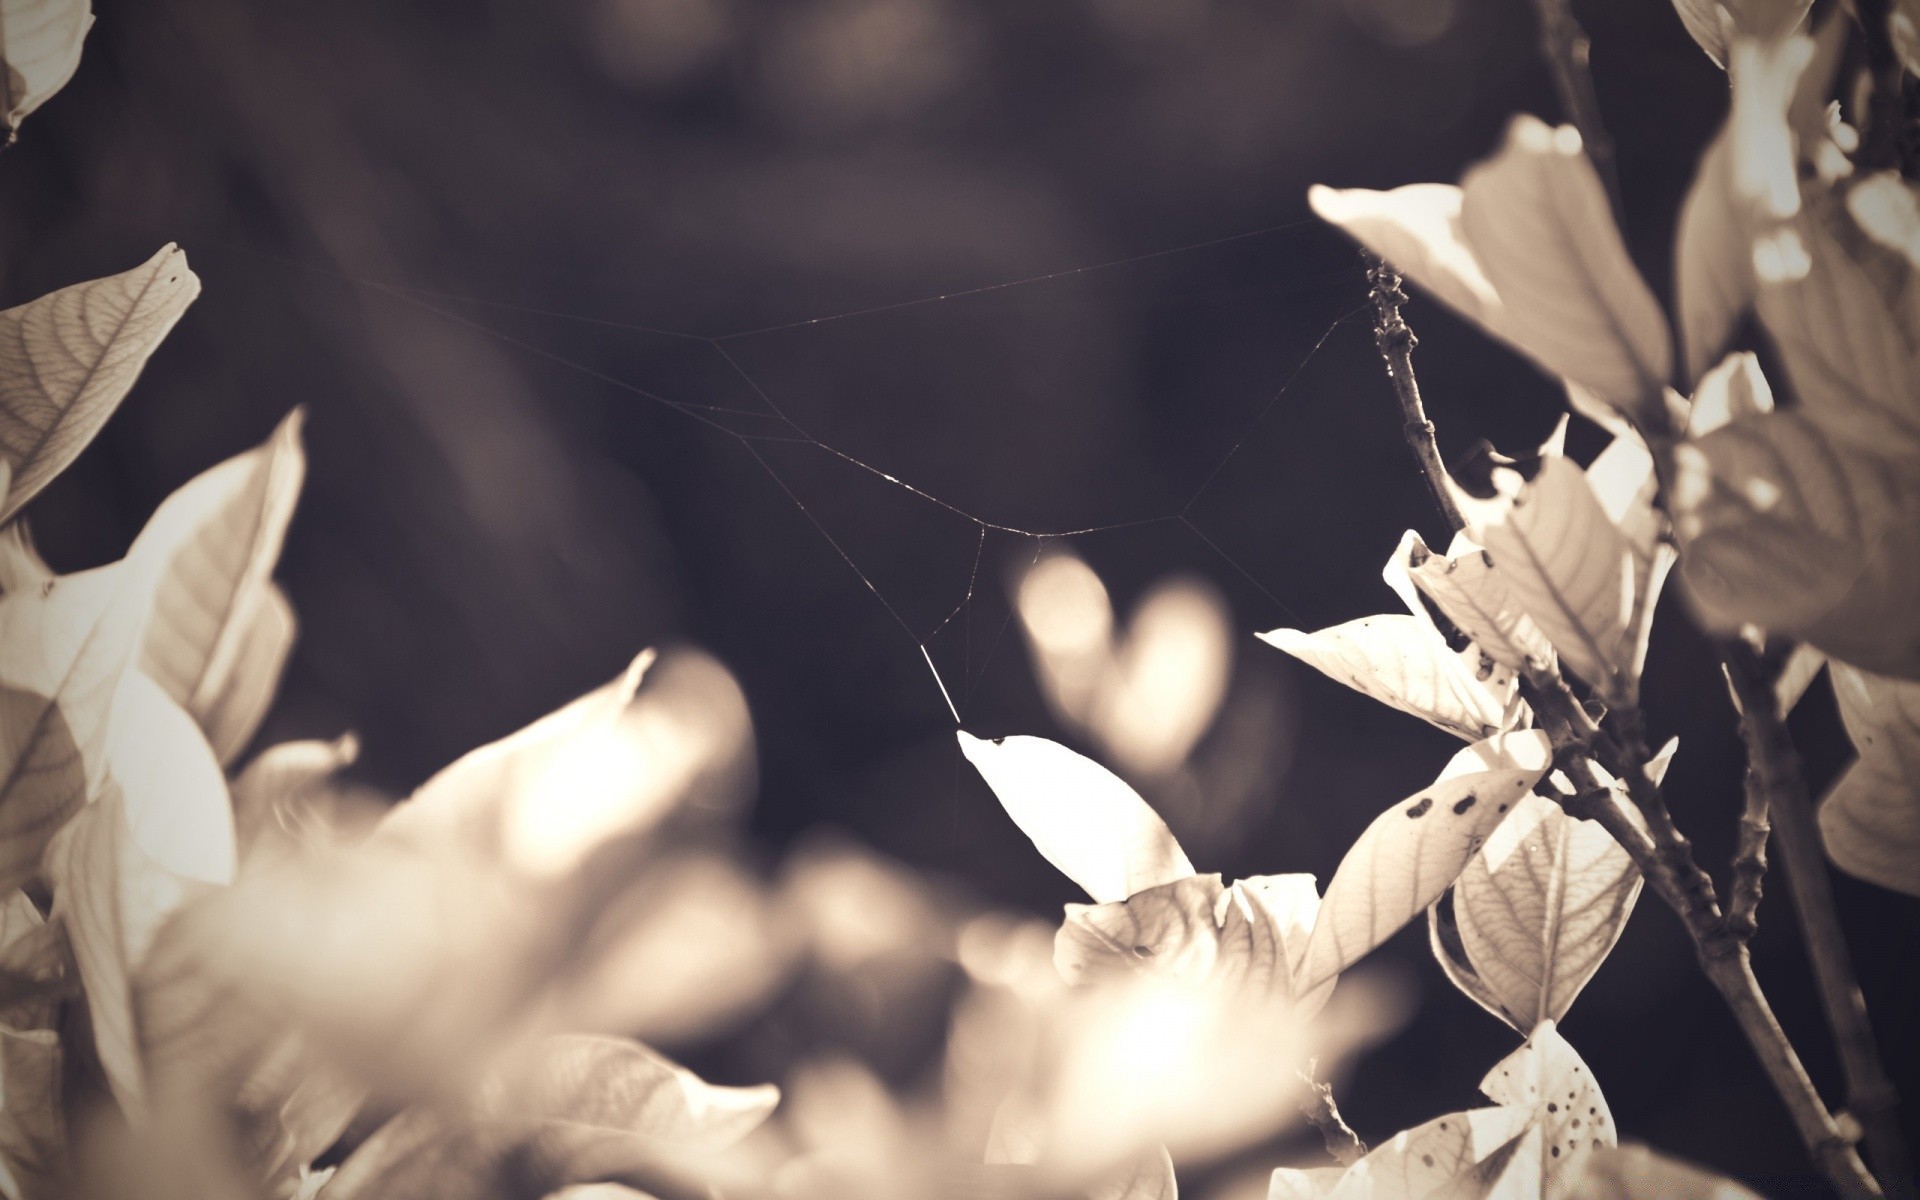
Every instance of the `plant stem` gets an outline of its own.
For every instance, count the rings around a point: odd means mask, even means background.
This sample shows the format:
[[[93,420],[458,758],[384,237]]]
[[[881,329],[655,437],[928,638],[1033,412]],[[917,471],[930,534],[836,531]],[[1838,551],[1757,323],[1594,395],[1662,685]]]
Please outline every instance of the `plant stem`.
[[[1531,671],[1523,680],[1523,692],[1577,789],[1574,815],[1597,819],[1627,851],[1653,889],[1680,916],[1705,974],[1722,996],[1790,1114],[1811,1155],[1840,1191],[1848,1197],[1882,1195],[1880,1187],[1834,1120],[1773,1013],[1753,973],[1744,940],[1732,934],[1716,900],[1711,880],[1697,865],[1646,771],[1647,758],[1638,712],[1627,713],[1625,747],[1598,726],[1555,669]],[[1458,532],[1465,524],[1446,492],[1431,425],[1421,404],[1409,352],[1415,340],[1399,310],[1405,299],[1397,275],[1383,261],[1369,255],[1369,280],[1375,292],[1376,332],[1403,413],[1409,444],[1450,527]],[[1625,788],[1648,824],[1644,830],[1614,798],[1614,791],[1596,768],[1596,761]]]
[[[1541,25],[1541,50],[1550,68],[1562,109],[1580,133],[1587,154],[1605,186],[1616,222],[1623,222],[1623,210],[1613,143],[1605,128],[1590,70],[1590,42],[1571,10],[1569,0],[1533,0]]]
[[[1412,367],[1411,352],[1418,341],[1401,315],[1400,308],[1407,300],[1400,275],[1390,264],[1370,251],[1361,251],[1366,264],[1370,298],[1375,314],[1375,343],[1383,359],[1403,415],[1403,433],[1433,499],[1453,533],[1464,528],[1464,519],[1445,485],[1446,473],[1438,450],[1435,427],[1427,417]]]
[[[1741,730],[1747,747],[1750,787],[1761,792],[1773,815],[1780,854],[1827,1020],[1836,1042],[1847,1086],[1847,1109],[1862,1127],[1869,1153],[1889,1196],[1913,1197],[1913,1170],[1897,1118],[1899,1095],[1886,1075],[1836,910],[1819,830],[1805,779],[1772,686],[1756,658],[1746,645],[1727,643],[1720,650],[1741,711]]]
[[[1301,1101],[1301,1110],[1320,1133],[1329,1154],[1344,1166],[1350,1166],[1364,1158],[1368,1152],[1366,1144],[1344,1120],[1333,1097],[1331,1086],[1315,1078],[1313,1062],[1298,1074],[1307,1090]]]

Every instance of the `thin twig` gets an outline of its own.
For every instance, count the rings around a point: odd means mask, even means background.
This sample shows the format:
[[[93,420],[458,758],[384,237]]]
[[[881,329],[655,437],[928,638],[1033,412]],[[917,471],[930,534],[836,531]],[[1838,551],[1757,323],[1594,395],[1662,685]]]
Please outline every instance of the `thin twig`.
[[[1891,1198],[1914,1196],[1913,1168],[1898,1122],[1898,1094],[1886,1075],[1837,913],[1820,836],[1807,785],[1772,686],[1752,651],[1743,644],[1729,643],[1721,647],[1723,660],[1740,706],[1751,779],[1773,815],[1781,859],[1847,1085],[1847,1109],[1862,1127],[1870,1157]]]
[[[1344,1120],[1334,1099],[1330,1084],[1317,1080],[1314,1073],[1315,1064],[1311,1062],[1298,1074],[1307,1091],[1301,1097],[1300,1107],[1310,1123],[1319,1131],[1329,1154],[1344,1166],[1351,1166],[1367,1156],[1368,1146]]]
[[[1623,208],[1613,143],[1605,128],[1590,69],[1590,42],[1570,8],[1569,0],[1533,0],[1540,20],[1542,53],[1548,63],[1562,108],[1579,132],[1587,154],[1603,182],[1617,223],[1623,221]]]
[[[1727,925],[1730,935],[1749,940],[1757,930],[1757,912],[1763,896],[1765,876],[1768,868],[1767,845],[1771,830],[1770,797],[1757,771],[1750,764],[1744,776],[1744,803],[1736,837],[1735,853],[1732,860]]]
[[[1383,359],[1403,415],[1403,433],[1437,507],[1454,533],[1464,528],[1464,520],[1445,484],[1446,474],[1437,446],[1435,427],[1427,417],[1412,367],[1411,352],[1418,341],[1401,315],[1400,308],[1407,300],[1399,273],[1383,259],[1369,251],[1362,250],[1369,283],[1369,299],[1375,311],[1375,343]]]
[[[1716,900],[1711,880],[1697,865],[1646,770],[1647,757],[1638,712],[1628,712],[1623,745],[1595,722],[1556,670],[1542,668],[1523,678],[1523,694],[1549,736],[1578,794],[1568,803],[1573,815],[1595,819],[1623,846],[1653,889],[1682,920],[1702,968],[1731,1011],[1815,1161],[1845,1196],[1880,1196],[1880,1187],[1831,1115],[1778,1022],[1752,971],[1745,940],[1732,935]],[[1407,351],[1415,341],[1399,312],[1398,277],[1376,259],[1369,259],[1369,279],[1391,302],[1375,304],[1381,340],[1413,452],[1448,523],[1455,531],[1464,527],[1457,508],[1450,503]],[[1622,784],[1649,826],[1644,830],[1618,801],[1596,764]],[[1376,272],[1393,280],[1393,287],[1382,290]]]

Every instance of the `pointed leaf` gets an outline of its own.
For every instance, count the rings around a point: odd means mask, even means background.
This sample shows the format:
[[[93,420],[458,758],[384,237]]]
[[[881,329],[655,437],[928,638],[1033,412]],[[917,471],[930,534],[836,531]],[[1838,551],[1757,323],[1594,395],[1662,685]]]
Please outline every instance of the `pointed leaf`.
[[[15,887],[34,876],[49,838],[102,785],[106,776],[108,727],[119,685],[136,648],[145,607],[124,563],[62,578],[42,587],[10,593],[0,600],[0,886]]]
[[[1452,1113],[1395,1135],[1353,1166],[1329,1194],[1329,1200],[1487,1200],[1509,1194],[1495,1190],[1511,1169],[1520,1139],[1528,1132],[1533,1112],[1524,1107],[1496,1107]]]
[[[1674,7],[1682,23],[1699,46],[1717,66],[1725,67],[1727,46],[1731,38],[1732,18],[1720,0],[1673,0]]]
[[[1467,637],[1497,663],[1515,672],[1555,663],[1552,645],[1519,605],[1504,577],[1495,570],[1489,554],[1458,535],[1447,556],[1434,555],[1416,532],[1408,531],[1403,537],[1397,557],[1418,589]]]
[[[0,505],[0,522],[12,516],[78,455],[122,400],[150,355],[199,292],[200,281],[187,266],[184,254],[170,244],[141,266],[125,273],[69,287],[0,313],[0,459],[12,468],[12,489]]]
[[[1162,819],[1126,783],[1097,763],[1044,738],[1020,736],[987,741],[959,732],[961,748],[1016,823],[1050,862],[1100,903],[1122,901],[1137,892],[1193,876],[1192,866]]]
[[[1755,355],[1750,352],[1740,352],[1729,355],[1701,378],[1693,396],[1686,432],[1690,438],[1700,438],[1737,419],[1772,411],[1774,407],[1772,392]]]
[[[1593,1151],[1617,1144],[1617,1134],[1611,1113],[1587,1065],[1551,1022],[1542,1022],[1522,1046],[1494,1067],[1481,1082],[1481,1092],[1497,1104],[1525,1109],[1533,1113],[1535,1127],[1539,1130],[1537,1188],[1528,1192],[1552,1200],[1576,1194],[1586,1162]]]
[[[1430,622],[1410,615],[1387,614],[1355,620],[1310,634],[1283,628],[1258,635],[1262,640],[1360,692],[1469,741],[1491,736],[1507,726],[1516,684],[1511,672],[1494,666],[1482,675],[1449,647]],[[1479,652],[1471,649],[1470,658],[1479,660]]]
[[[1295,991],[1306,993],[1338,975],[1436,900],[1455,880],[1471,854],[1551,766],[1551,744],[1543,732],[1503,734],[1471,746],[1457,754],[1433,785],[1382,813],[1363,833],[1348,852],[1325,890]]]
[[[142,649],[142,668],[201,723],[223,763],[229,761],[256,729],[285,660],[293,634],[291,611],[270,581],[305,471],[300,440],[303,413],[295,409],[263,446],[213,467],[179,489],[160,506],[137,539],[129,556],[151,563],[160,576],[154,610]]]
[[[1637,693],[1640,654],[1645,647],[1634,636],[1637,564],[1633,546],[1609,518],[1583,471],[1565,458],[1550,455],[1532,480],[1521,483],[1509,473],[1504,499],[1473,504],[1468,513],[1471,533],[1486,549],[1519,606],[1548,637],[1565,666],[1611,699],[1631,703]]]
[[[1744,418],[1675,448],[1676,477],[1671,495],[1682,551],[1681,574],[1698,614],[1710,628],[1728,633],[1748,624],[1803,641],[1866,670],[1904,678],[1920,678],[1920,632],[1910,617],[1920,606],[1920,475],[1909,460],[1892,459],[1839,440],[1820,419],[1793,409]]]
[[[4,103],[0,105],[0,118],[9,132],[18,130],[22,120],[67,84],[78,67],[83,41],[94,20],[89,0],[0,0],[0,67],[4,67]]]
[[[1851,875],[1909,895],[1920,896],[1920,683],[1882,678],[1840,663],[1831,664],[1831,676],[1842,719],[1859,755],[1823,799],[1819,814],[1823,840],[1834,863]]]
[[[1628,1144],[1597,1149],[1588,1158],[1583,1176],[1575,1190],[1585,1200],[1761,1200],[1758,1194],[1729,1179],[1677,1159],[1662,1155],[1642,1145]]]
[[[1570,817],[1555,802],[1528,795],[1465,867],[1451,901],[1461,939],[1476,976],[1488,986],[1510,1024],[1522,1031],[1544,1020],[1559,1021],[1618,939],[1642,886],[1639,871],[1613,837],[1597,823]]]

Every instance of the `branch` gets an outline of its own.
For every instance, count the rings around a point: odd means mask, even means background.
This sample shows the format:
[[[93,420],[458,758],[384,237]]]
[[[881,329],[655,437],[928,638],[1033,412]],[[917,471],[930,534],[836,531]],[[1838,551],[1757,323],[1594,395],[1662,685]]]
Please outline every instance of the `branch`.
[[[1563,112],[1579,131],[1587,154],[1603,181],[1616,222],[1623,222],[1623,209],[1613,143],[1605,128],[1590,70],[1590,42],[1571,10],[1569,0],[1533,0],[1541,25],[1541,49],[1551,71]]]
[[[1770,808],[1776,823],[1775,834],[1809,958],[1813,965],[1822,1003],[1837,1046],[1847,1086],[1847,1107],[1864,1131],[1867,1147],[1890,1196],[1913,1197],[1913,1170],[1897,1117],[1899,1097],[1884,1069],[1835,906],[1822,843],[1807,785],[1770,681],[1752,651],[1744,644],[1726,643],[1719,648],[1741,712],[1741,729],[1747,748],[1750,797],[1759,791],[1763,810]]]
[[[1407,301],[1400,276],[1390,264],[1370,251],[1362,250],[1370,286],[1369,297],[1375,312],[1375,343],[1385,363],[1403,414],[1403,433],[1435,503],[1453,533],[1464,529],[1464,520],[1446,486],[1447,475],[1438,450],[1435,428],[1426,415],[1411,362],[1411,351],[1418,341],[1400,313],[1400,306]]]
[[[1301,1111],[1320,1133],[1329,1154],[1344,1166],[1351,1166],[1367,1156],[1368,1148],[1341,1116],[1329,1084],[1318,1081],[1314,1075],[1314,1063],[1310,1062],[1298,1075],[1308,1090],[1300,1102]]]

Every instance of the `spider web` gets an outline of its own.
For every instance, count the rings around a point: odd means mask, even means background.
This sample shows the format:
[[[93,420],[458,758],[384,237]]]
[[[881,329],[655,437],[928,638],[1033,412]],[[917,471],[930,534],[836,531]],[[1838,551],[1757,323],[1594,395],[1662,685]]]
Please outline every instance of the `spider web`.
[[[1046,284],[1251,241],[1320,225],[1309,218],[1080,266],[716,334],[705,334],[374,279],[228,241],[226,248],[300,271],[324,275],[423,311],[518,352],[671,411],[716,432],[737,444],[782,491],[918,652],[955,726],[964,725],[974,686],[984,677],[1014,615],[1010,605],[988,642],[981,663],[973,664],[972,625],[989,538],[999,537],[1029,543],[1028,566],[1037,561],[1050,543],[1158,526],[1179,528],[1295,621],[1293,609],[1194,520],[1194,511],[1337,332],[1369,311],[1364,303],[1332,319],[1281,377],[1281,382],[1253,403],[1230,443],[1177,505],[1156,515],[1051,529],[1027,527],[991,519],[816,435],[775,398],[761,376],[750,370],[737,350],[758,338],[797,333]],[[781,446],[806,447],[840,465],[957,518],[973,531],[973,549],[964,592],[931,628],[917,628],[791,479],[769,458],[768,449]],[[551,320],[577,326],[671,341],[710,355],[756,402],[750,407],[670,395],[460,311],[456,307]],[[957,686],[935,659],[936,640],[958,627],[963,635]],[[1345,277],[1358,280],[1358,262]]]

